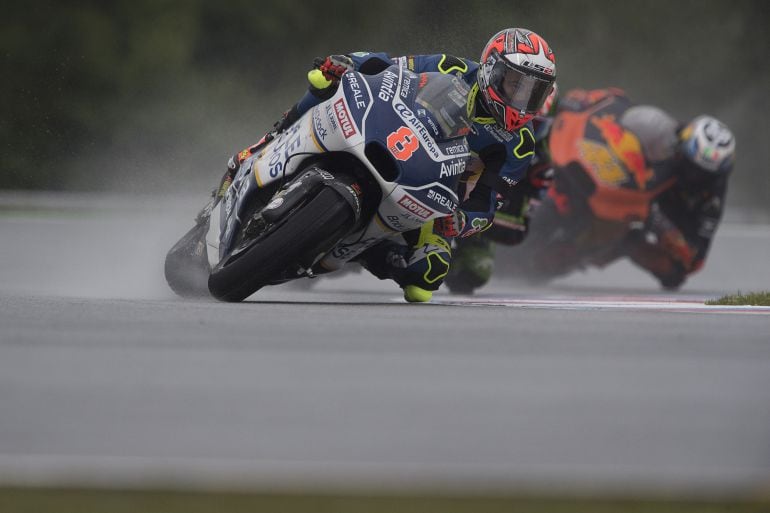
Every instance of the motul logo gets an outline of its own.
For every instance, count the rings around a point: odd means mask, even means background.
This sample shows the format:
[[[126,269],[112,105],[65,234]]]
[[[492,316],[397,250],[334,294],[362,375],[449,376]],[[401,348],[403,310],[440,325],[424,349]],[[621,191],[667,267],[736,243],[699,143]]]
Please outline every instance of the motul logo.
[[[337,118],[339,122],[344,135],[346,139],[355,134],[356,132],[348,112],[342,99],[340,99],[334,103],[334,110]]]
[[[430,217],[434,212],[424,207],[418,203],[412,198],[406,195],[398,201],[398,204],[422,219],[426,219]]]

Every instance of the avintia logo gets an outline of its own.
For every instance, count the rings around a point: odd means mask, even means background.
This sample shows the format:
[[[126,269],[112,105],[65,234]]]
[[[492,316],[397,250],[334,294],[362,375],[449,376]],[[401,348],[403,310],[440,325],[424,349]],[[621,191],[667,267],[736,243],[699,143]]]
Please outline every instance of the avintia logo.
[[[439,178],[454,176],[461,174],[465,171],[466,164],[466,160],[455,160],[449,164],[441,163],[441,168]]]

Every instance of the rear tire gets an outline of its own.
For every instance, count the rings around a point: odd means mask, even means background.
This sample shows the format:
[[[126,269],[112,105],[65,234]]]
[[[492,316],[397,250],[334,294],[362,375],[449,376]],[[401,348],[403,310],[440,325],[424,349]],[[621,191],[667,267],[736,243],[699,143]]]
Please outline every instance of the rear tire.
[[[219,300],[233,302],[241,301],[272,281],[288,266],[299,263],[310,251],[322,251],[327,250],[337,243],[354,225],[355,217],[351,207],[339,194],[329,187],[322,187],[317,195],[291,213],[262,240],[257,242],[242,254],[233,259],[226,258],[212,270],[208,280],[208,288],[211,294]]]

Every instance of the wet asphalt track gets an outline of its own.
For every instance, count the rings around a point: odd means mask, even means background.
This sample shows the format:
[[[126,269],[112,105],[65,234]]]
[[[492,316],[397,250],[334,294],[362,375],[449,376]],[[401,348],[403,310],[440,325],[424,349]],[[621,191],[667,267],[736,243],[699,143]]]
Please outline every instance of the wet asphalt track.
[[[97,217],[67,205],[52,212],[17,213],[6,210],[0,222],[0,483],[166,484],[324,490],[429,488],[473,490],[612,490],[767,496],[770,485],[770,313],[758,310],[703,310],[699,301],[728,292],[767,289],[770,229],[725,225],[706,269],[679,294],[661,295],[646,276],[623,264],[563,280],[543,291],[501,281],[471,299],[438,294],[434,305],[404,305],[393,287],[360,274],[317,282],[312,289],[280,287],[236,305],[175,299],[162,283],[161,266],[164,251],[195,211],[154,219],[153,203],[104,206]],[[61,207],[59,198],[36,200]]]

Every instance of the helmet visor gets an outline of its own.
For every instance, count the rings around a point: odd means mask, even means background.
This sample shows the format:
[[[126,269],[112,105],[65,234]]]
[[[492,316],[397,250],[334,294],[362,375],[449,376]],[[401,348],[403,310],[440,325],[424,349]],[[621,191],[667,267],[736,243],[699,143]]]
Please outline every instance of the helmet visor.
[[[507,64],[504,60],[500,59],[495,63],[490,76],[490,86],[506,105],[514,109],[532,114],[536,113],[541,107],[552,90],[554,80],[543,79],[526,73]]]

